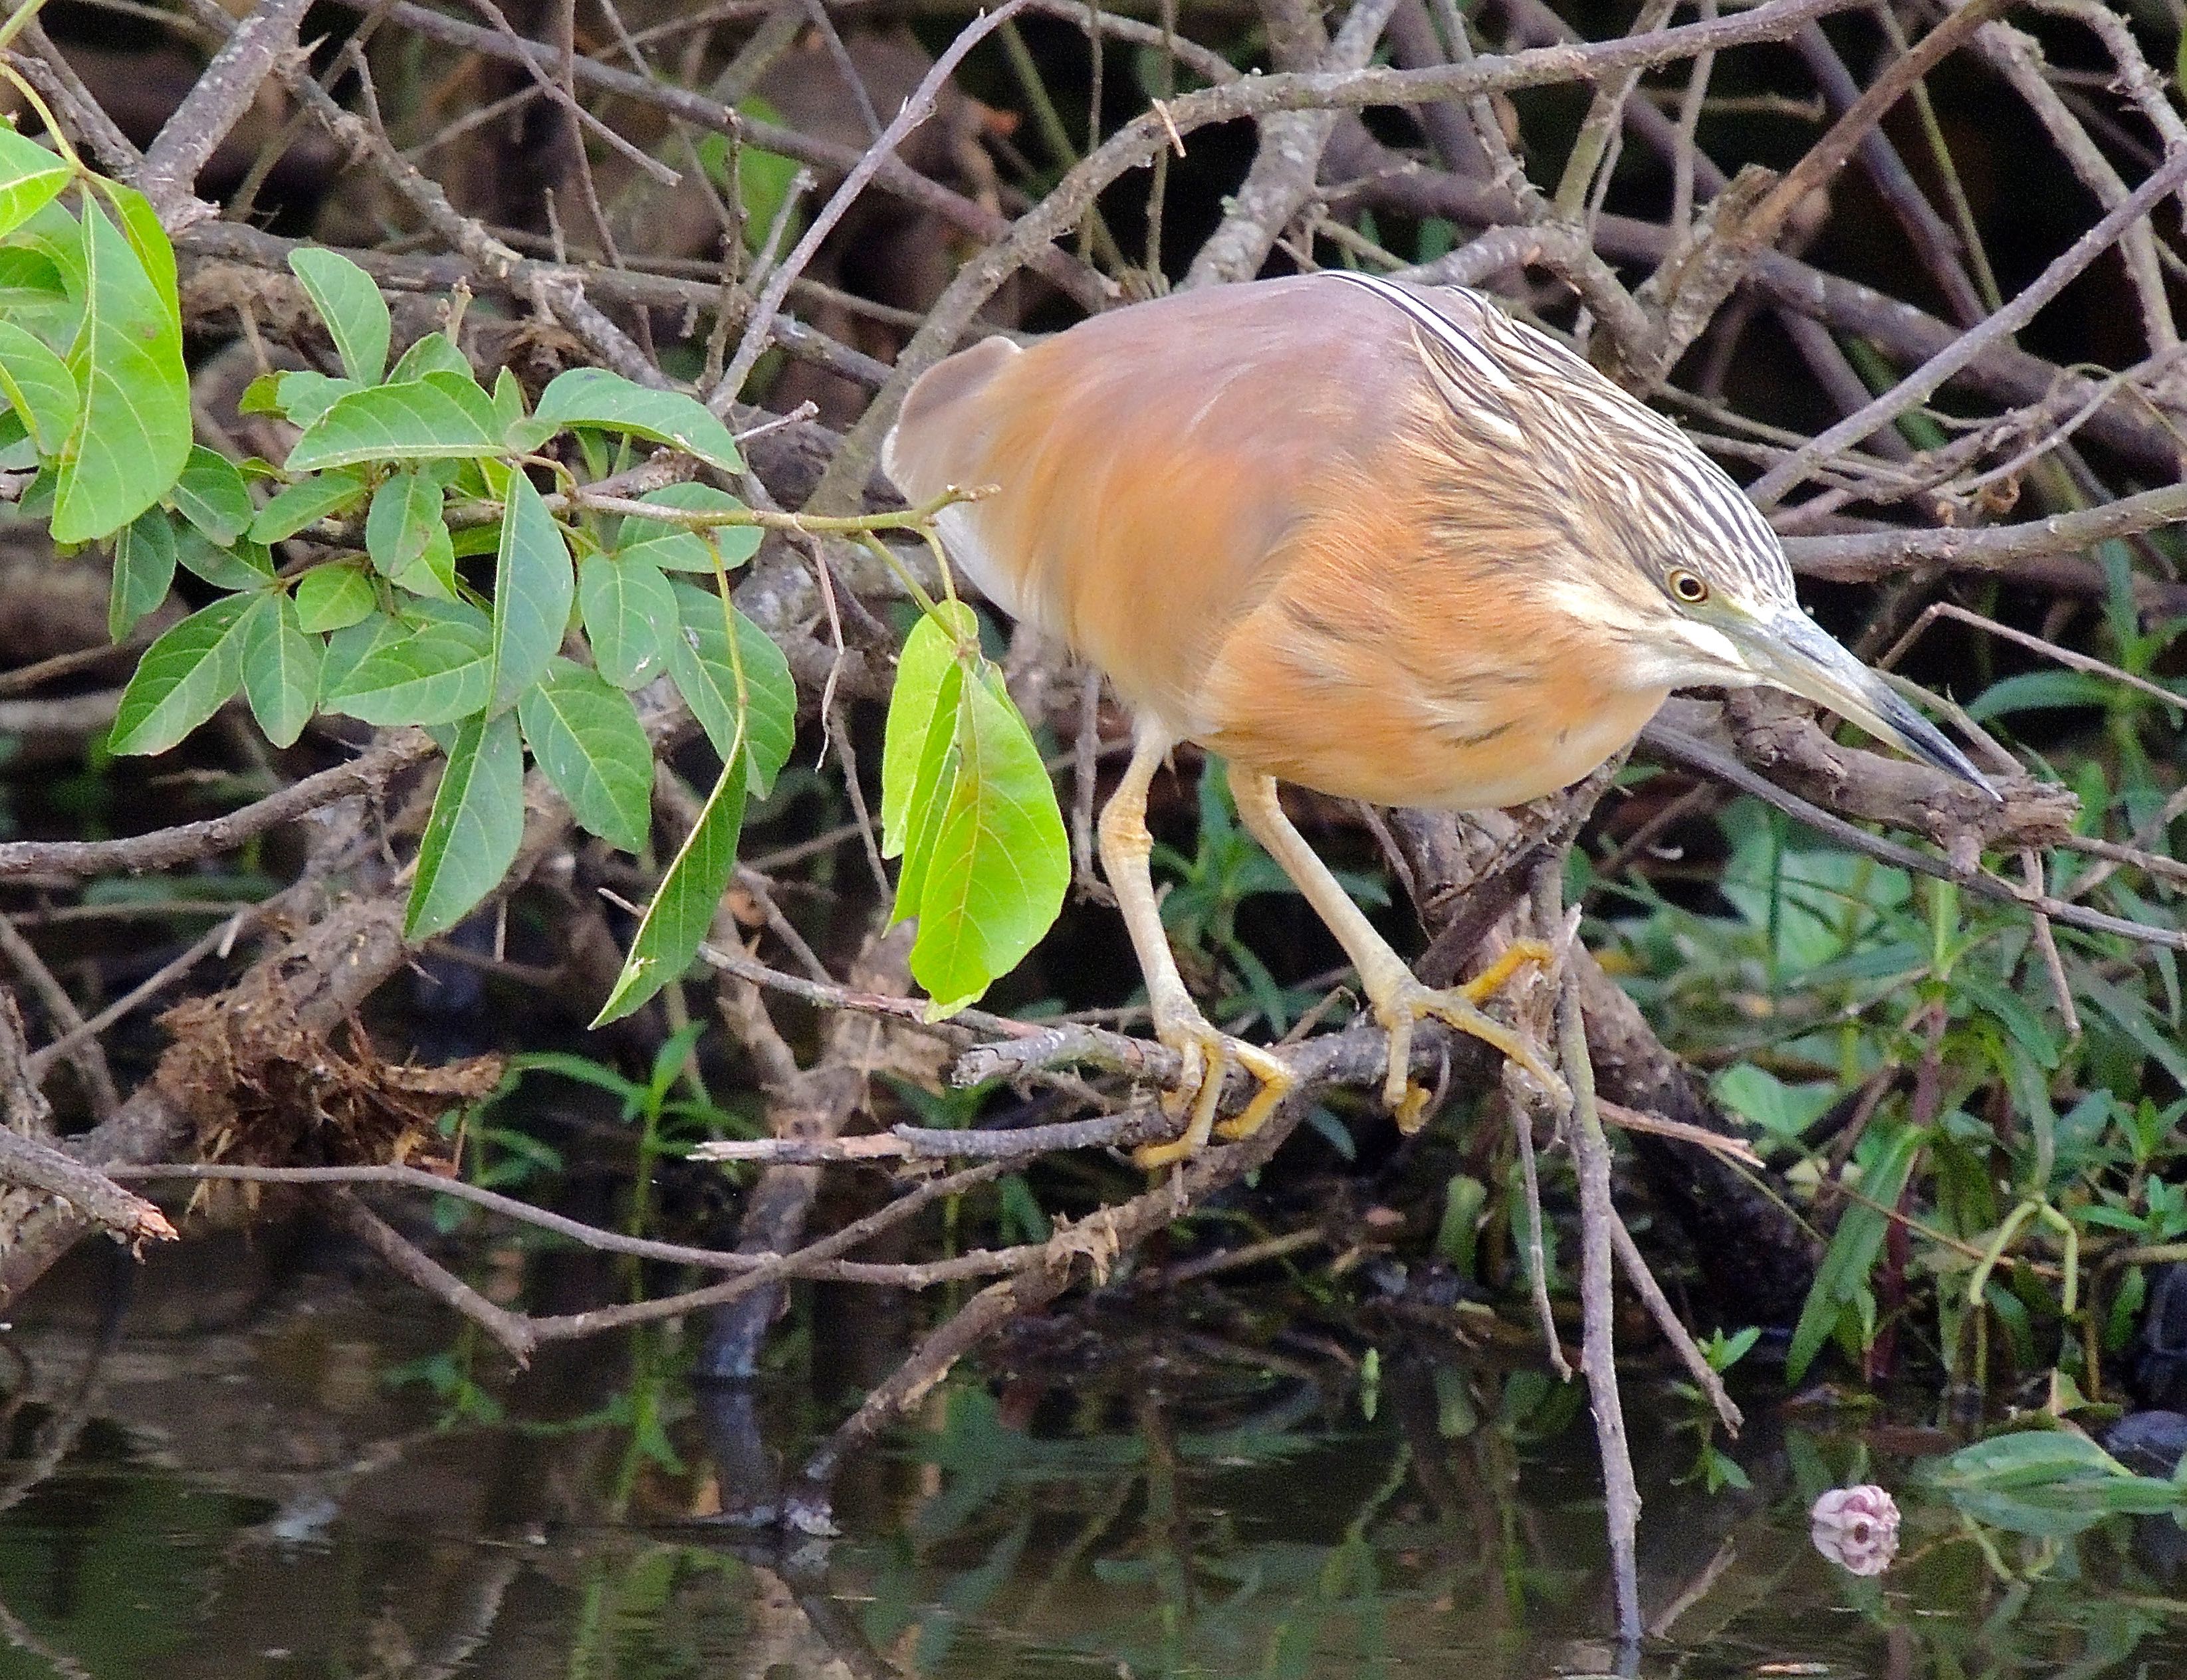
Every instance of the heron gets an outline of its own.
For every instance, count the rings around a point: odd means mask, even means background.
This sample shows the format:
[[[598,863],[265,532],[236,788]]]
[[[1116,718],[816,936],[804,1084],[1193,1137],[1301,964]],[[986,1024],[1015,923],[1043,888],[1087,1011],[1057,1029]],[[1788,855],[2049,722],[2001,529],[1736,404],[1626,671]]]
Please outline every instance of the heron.
[[[1472,812],[1515,806],[1571,786],[1628,746],[1673,689],[1771,684],[1819,703],[1917,759],[1988,789],[1965,754],[1802,610],[1780,541],[1734,480],[1679,430],[1557,340],[1476,292],[1334,271],[1182,292],[1096,316],[1027,348],[993,335],[938,362],[912,385],[883,450],[884,469],[913,502],[989,486],[935,517],[953,564],[998,609],[1057,640],[1102,672],[1133,716],[1133,756],[1099,821],[1099,851],[1144,978],[1155,1035],[1181,1056],[1179,1137],[1140,1149],[1139,1163],[1158,1167],[1259,1127],[1294,1083],[1279,1058],[1212,1025],[1186,989],[1161,924],[1145,817],[1150,783],[1176,744],[1191,742],[1223,759],[1240,817],[1341,944],[1390,1042],[1384,1096],[1408,1131],[1423,1121],[1426,1098],[1408,1076],[1415,1024],[1433,1018],[1485,1042],[1555,1093],[1564,1088],[1543,1048],[1482,1008],[1516,971],[1549,955],[1540,941],[1515,941],[1485,973],[1454,988],[1425,985],[1361,911],[1280,807],[1279,783],[1378,805]],[[1224,1076],[1234,1066],[1258,1082],[1242,1111],[1216,1126]]]

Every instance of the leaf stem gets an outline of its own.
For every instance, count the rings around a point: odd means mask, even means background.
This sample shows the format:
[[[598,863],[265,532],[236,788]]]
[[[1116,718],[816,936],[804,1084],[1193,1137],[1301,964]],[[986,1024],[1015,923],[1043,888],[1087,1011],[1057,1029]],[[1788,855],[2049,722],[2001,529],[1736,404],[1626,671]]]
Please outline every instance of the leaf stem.
[[[79,177],[88,177],[92,173],[75,150],[52,110],[34,87],[14,68],[0,59],[0,77],[4,77],[24,98],[40,118],[45,132],[56,149],[59,155]],[[10,37],[26,23],[43,0],[31,0],[30,4],[0,24],[0,52],[4,52]]]
[[[0,51],[5,51],[21,31],[35,20],[45,0],[23,0],[4,20],[0,22]]]

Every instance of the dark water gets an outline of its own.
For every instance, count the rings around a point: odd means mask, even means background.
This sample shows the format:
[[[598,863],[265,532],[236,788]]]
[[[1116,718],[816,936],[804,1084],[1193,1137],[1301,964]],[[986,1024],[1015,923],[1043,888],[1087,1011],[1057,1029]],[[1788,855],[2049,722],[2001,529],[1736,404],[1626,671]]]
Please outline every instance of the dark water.
[[[840,1486],[841,1537],[784,1553],[745,1542],[708,1516],[756,1493],[838,1414],[846,1373],[888,1338],[848,1310],[807,1307],[788,1340],[787,1367],[745,1401],[706,1402],[678,1380],[675,1337],[562,1351],[514,1382],[436,1312],[373,1279],[333,1273],[222,1296],[199,1278],[143,1289],[118,1327],[59,1297],[7,1336],[9,1455],[0,1475],[0,1680],[26,1677],[1493,1677],[1594,1673],[1613,1667],[1590,1432],[1577,1396],[1534,1373],[1393,1347],[1370,1376],[1169,1326],[1111,1328],[1059,1369],[952,1381]],[[1638,1666],[1648,1676],[2187,1677],[2187,1537],[2167,1520],[2115,1520],[2047,1541],[1987,1529],[1914,1490],[1912,1453],[1949,1444],[1916,1430],[1801,1427],[1752,1395],[1749,1429],[1729,1452],[1750,1486],[1704,1489],[1690,1407],[1642,1372],[1632,1396],[1644,1491],[1643,1591],[1654,1634]],[[1878,1580],[1849,1576],[1809,1543],[1806,1509],[1822,1487],[1865,1478],[1899,1488],[1906,1520],[1898,1563]]]

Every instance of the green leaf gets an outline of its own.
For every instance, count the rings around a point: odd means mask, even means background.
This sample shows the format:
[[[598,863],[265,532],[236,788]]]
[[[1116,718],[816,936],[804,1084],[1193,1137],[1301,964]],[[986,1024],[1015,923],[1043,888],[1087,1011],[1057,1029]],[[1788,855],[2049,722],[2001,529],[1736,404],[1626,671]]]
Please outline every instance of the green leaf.
[[[334,697],[341,693],[357,668],[386,647],[413,633],[414,626],[376,607],[362,619],[329,637],[322,672],[322,694],[330,711],[340,709],[330,704]]]
[[[460,598],[455,566],[456,552],[449,530],[444,522],[436,520],[428,530],[424,550],[417,560],[391,578],[391,582],[412,593],[452,602]]]
[[[435,527],[444,529],[442,488],[432,479],[419,470],[407,469],[392,475],[374,492],[366,522],[366,548],[381,574],[393,579],[413,565],[424,555]]]
[[[0,250],[0,278],[18,296],[10,300],[11,305],[51,307],[49,287],[57,286],[70,306],[81,306],[90,292],[82,228],[78,219],[59,203],[48,203],[26,219]],[[68,334],[48,334],[34,326],[55,348],[74,331],[72,324]]]
[[[245,617],[242,655],[244,689],[255,717],[272,745],[284,748],[294,743],[317,708],[324,644],[301,628],[295,606],[284,592],[272,591],[257,595]]]
[[[460,922],[504,877],[521,841],[524,822],[522,751],[515,715],[504,712],[489,721],[481,713],[465,718],[452,745],[418,854],[416,873],[406,913],[405,937],[414,941]]]
[[[0,248],[0,312],[10,313],[31,309],[56,310],[69,303],[70,293],[59,265],[43,251],[11,245]],[[51,212],[74,225],[74,219],[57,205]]]
[[[933,998],[930,1013],[939,1018],[963,1008],[1018,964],[1048,930],[1060,912],[1071,873],[1068,846],[1053,785],[1028,729],[1004,689],[999,672],[984,661],[965,678],[954,741],[959,760],[932,845],[919,902],[919,930],[910,958],[911,972]]]
[[[391,371],[385,383],[396,383],[420,379],[430,373],[447,373],[467,380],[473,380],[473,369],[465,354],[444,332],[433,332],[413,342]]]
[[[284,464],[291,474],[372,461],[457,459],[494,455],[499,449],[499,423],[489,396],[467,376],[436,371],[414,380],[349,391],[306,426]]]
[[[616,535],[616,553],[627,558],[639,559],[663,570],[713,573],[717,554],[724,570],[747,562],[761,546],[763,532],[756,525],[723,525],[709,527],[705,536],[691,527],[630,514],[623,520]],[[745,504],[736,497],[702,484],[686,482],[666,486],[639,497],[644,503],[696,512],[720,513],[745,511]]]
[[[2026,711],[2076,706],[2105,706],[2118,692],[2114,684],[2094,674],[2061,671],[2046,671],[2023,673],[2000,680],[1986,689],[1965,707],[1968,716],[1977,722]]]
[[[908,813],[930,730],[936,720],[936,700],[946,673],[954,666],[956,648],[961,640],[976,646],[976,621],[970,609],[958,604],[942,608],[944,621],[923,615],[908,633],[899,661],[885,728],[882,767],[882,853],[885,857],[901,857],[906,846]],[[941,720],[943,729],[954,731],[954,713]]]
[[[177,539],[170,515],[161,508],[146,511],[115,536],[109,614],[110,636],[117,643],[122,640],[142,618],[165,601],[171,585],[177,561]]]
[[[1888,1231],[1889,1220],[1879,1208],[1894,1208],[1929,1133],[1924,1127],[1898,1127],[1882,1132],[1881,1143],[1864,1166],[1859,1185],[1865,1201],[1847,1205],[1805,1302],[1787,1354],[1786,1381],[1796,1385],[1836,1329],[1843,1312],[1864,1290]]]
[[[675,857],[643,918],[623,968],[608,998],[591,1025],[596,1028],[634,1012],[668,983],[681,978],[706,936],[733,874],[744,810],[747,776],[737,753],[731,753],[693,829]]]
[[[0,471],[42,473],[39,449],[31,438],[20,414],[9,408],[0,407]]]
[[[593,426],[631,434],[677,447],[726,472],[740,471],[743,459],[728,428],[696,400],[682,393],[649,390],[601,368],[577,368],[557,376],[543,392],[535,418],[562,426]]]
[[[1779,1143],[1792,1143],[1828,1109],[1837,1095],[1836,1087],[1827,1082],[1790,1085],[1764,1069],[1750,1063],[1735,1063],[1718,1076],[1712,1090],[1718,1101],[1751,1122],[1769,1138]]]
[[[569,622],[575,587],[571,559],[562,530],[525,474],[510,473],[497,555],[492,622],[492,705],[506,705],[537,681],[560,646]]]
[[[296,581],[295,598],[300,627],[310,634],[343,631],[363,621],[377,605],[377,596],[368,575],[359,563],[352,560],[318,566]]]
[[[238,412],[245,414],[282,414],[284,411],[279,399],[281,381],[285,376],[282,372],[274,371],[259,374],[249,383],[237,401]]]
[[[330,649],[323,702],[328,708],[376,725],[447,723],[486,707],[492,694],[490,630],[481,614],[459,604],[417,600],[399,617],[376,615],[342,635],[353,640]]]
[[[0,236],[13,231],[55,198],[72,179],[70,167],[53,151],[8,126],[0,124]]]
[[[75,426],[81,407],[81,393],[67,364],[43,342],[11,321],[0,320],[0,390],[43,456],[58,454]]]
[[[379,382],[385,368],[391,336],[390,313],[376,284],[357,263],[327,249],[310,248],[292,251],[288,263],[306,289],[335,342],[348,377],[367,386]]]
[[[56,542],[77,543],[108,535],[142,514],[173,484],[190,452],[192,424],[180,330],[159,287],[127,241],[97,204],[86,203],[82,223],[87,290],[83,318],[65,361],[85,402],[59,474],[51,533]]]
[[[242,539],[233,547],[216,546],[195,525],[184,523],[175,528],[176,553],[181,565],[217,588],[249,591],[261,587],[273,581],[274,573],[265,549]]]
[[[648,839],[653,771],[652,750],[632,702],[625,694],[597,674],[566,660],[556,659],[543,678],[526,691],[517,707],[524,736],[542,770],[568,801],[579,824],[625,851],[638,852]]]
[[[745,143],[739,148],[734,175],[729,167],[728,139],[719,133],[708,133],[697,142],[697,153],[702,166],[725,192],[739,192],[744,215],[745,243],[756,254],[792,194],[802,165],[794,158]],[[762,123],[781,125],[784,121],[784,112],[763,98],[754,94],[738,103],[737,110]],[[786,223],[787,238],[794,242],[801,231],[806,219],[793,208]]]
[[[927,873],[962,757],[957,738],[966,675],[964,665],[953,661],[945,671],[936,691],[933,711],[908,801],[903,852],[891,922],[915,919],[918,914]]]
[[[1928,1478],[1941,1486],[2016,1490],[2094,1477],[2127,1478],[2132,1472],[2094,1441],[2074,1431],[2040,1430],[2014,1432],[1977,1441],[1951,1453],[1931,1471]]]
[[[504,364],[497,373],[491,396],[503,427],[505,439],[526,418],[521,385],[511,369]],[[514,452],[525,452],[538,446],[519,444],[514,447]]]
[[[255,510],[244,476],[227,458],[200,445],[189,449],[185,464],[168,494],[171,505],[216,546],[227,548],[252,525]]]
[[[680,634],[677,600],[666,580],[655,565],[623,555],[592,554],[581,562],[576,579],[579,608],[599,671],[610,682],[623,688],[637,688],[662,674],[666,640]]]
[[[177,334],[182,328],[177,263],[173,248],[155,211],[141,192],[105,177],[93,176],[88,183],[105,201],[115,216],[125,239],[152,284],[170,325]]]
[[[309,369],[274,374],[277,407],[289,419],[300,426],[307,426],[322,418],[339,400],[362,389],[352,381],[330,377]]]
[[[718,595],[683,584],[672,584],[682,630],[663,638],[671,677],[726,763],[740,751],[748,755],[752,793],[764,797],[795,746],[796,687],[780,651],[764,632]]]
[[[1961,1512],[1976,1521],[2010,1531],[2049,1538],[2066,1538],[2111,1515],[2187,1515],[2187,1486],[2179,1480],[2136,1475],[2089,1439],[2068,1430],[2017,1431],[1977,1441],[1923,1469],[1922,1480],[1945,1494]]]
[[[2099,1011],[2137,1046],[2162,1065],[2175,1083],[2187,1087],[2187,1051],[2176,1038],[2157,1025],[2150,1007],[2143,998],[2101,977],[2085,965],[2074,975],[2073,988],[2096,1005]]]
[[[279,491],[250,523],[249,535],[254,542],[268,546],[284,541],[324,520],[348,511],[364,498],[368,486],[362,476],[347,471],[311,475]]]
[[[238,594],[214,602],[162,634],[147,650],[121,696],[108,746],[116,755],[150,755],[167,750],[211,716],[239,686],[242,679],[244,626],[253,597]]]

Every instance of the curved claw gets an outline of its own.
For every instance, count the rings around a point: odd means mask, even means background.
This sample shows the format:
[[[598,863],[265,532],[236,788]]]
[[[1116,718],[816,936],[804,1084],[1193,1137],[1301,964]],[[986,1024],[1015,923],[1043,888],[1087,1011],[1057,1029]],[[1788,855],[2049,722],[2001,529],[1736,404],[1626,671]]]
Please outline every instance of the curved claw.
[[[1183,1132],[1172,1141],[1142,1145],[1133,1153],[1135,1165],[1145,1169],[1161,1168],[1198,1154],[1213,1134],[1232,1141],[1249,1136],[1263,1124],[1296,1082],[1285,1065],[1268,1052],[1223,1032],[1200,1017],[1156,1024],[1157,1037],[1182,1057],[1186,1065],[1178,1089],[1165,1098],[1165,1109],[1173,1115],[1189,1101],[1189,1115]],[[1258,1087],[1240,1113],[1216,1125],[1215,1118],[1228,1072],[1234,1065],[1259,1081]]]
[[[1424,1123],[1429,1093],[1409,1082],[1410,1045],[1415,1022],[1432,1017],[1484,1042],[1525,1070],[1561,1106],[1571,1103],[1570,1089],[1535,1041],[1484,1014],[1478,1003],[1501,990],[1521,969],[1531,965],[1548,966],[1555,958],[1550,947],[1538,940],[1514,941],[1487,972],[1462,986],[1439,992],[1407,975],[1373,1000],[1376,1014],[1391,1037],[1384,1096],[1402,1131],[1408,1135]]]

